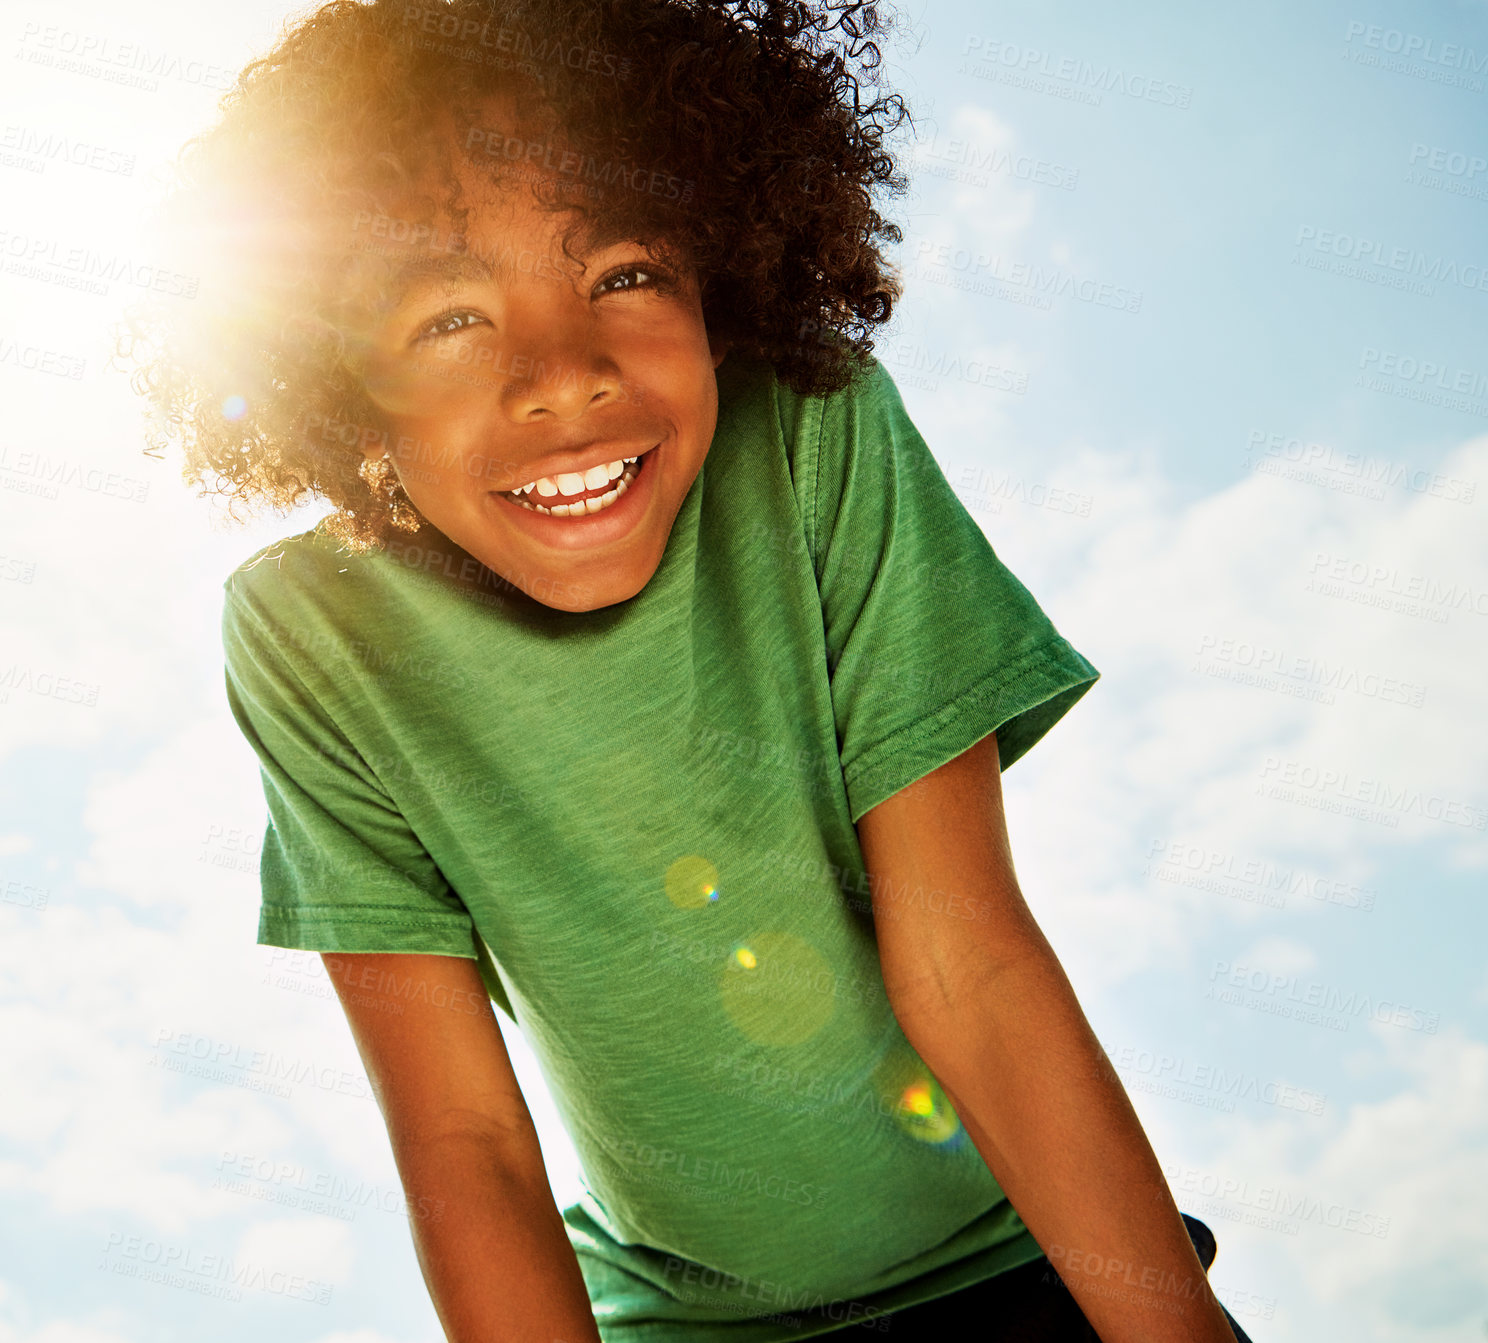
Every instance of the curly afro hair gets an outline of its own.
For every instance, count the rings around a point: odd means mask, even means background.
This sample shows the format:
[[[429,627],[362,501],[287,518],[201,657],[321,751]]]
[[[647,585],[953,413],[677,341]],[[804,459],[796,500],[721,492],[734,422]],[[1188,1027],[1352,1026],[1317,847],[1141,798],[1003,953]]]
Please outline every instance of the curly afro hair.
[[[148,451],[181,442],[185,480],[239,503],[289,509],[311,495],[334,505],[323,527],[354,550],[385,544],[394,528],[422,525],[402,489],[363,478],[365,435],[383,425],[357,374],[361,311],[352,279],[377,228],[438,241],[437,218],[464,219],[453,157],[462,153],[495,180],[530,182],[539,199],[573,217],[563,244],[585,231],[656,240],[696,269],[707,330],[738,356],[764,359],[793,391],[815,396],[844,388],[868,363],[875,327],[887,321],[901,290],[880,246],[902,239],[874,202],[906,188],[884,138],[909,116],[899,95],[878,92],[879,43],[891,24],[875,4],[792,0],[331,0],[288,28],[270,54],[249,64],[223,99],[218,123],[183,149],[160,223],[200,282],[195,301],[161,303],[132,317],[121,345],[137,390],[154,408]],[[522,137],[482,130],[479,106],[497,96],[519,109]],[[444,200],[428,200],[428,183],[443,184]]]

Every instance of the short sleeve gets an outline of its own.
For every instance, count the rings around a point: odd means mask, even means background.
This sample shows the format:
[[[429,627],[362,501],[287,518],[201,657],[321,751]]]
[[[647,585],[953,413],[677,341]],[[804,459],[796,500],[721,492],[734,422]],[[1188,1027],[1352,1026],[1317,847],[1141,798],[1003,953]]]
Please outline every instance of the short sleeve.
[[[479,959],[468,911],[364,760],[328,714],[271,633],[268,623],[228,586],[222,621],[227,699],[234,718],[259,759],[268,815],[260,863],[262,902],[257,941],[262,944],[317,951],[430,953]]]
[[[852,821],[996,730],[1003,771],[1041,739],[1099,678],[1098,670],[1060,635],[1029,591],[1004,565],[951,486],[909,417],[889,373],[876,363],[848,390],[815,402],[820,414],[809,529],[824,621],[833,708]]]

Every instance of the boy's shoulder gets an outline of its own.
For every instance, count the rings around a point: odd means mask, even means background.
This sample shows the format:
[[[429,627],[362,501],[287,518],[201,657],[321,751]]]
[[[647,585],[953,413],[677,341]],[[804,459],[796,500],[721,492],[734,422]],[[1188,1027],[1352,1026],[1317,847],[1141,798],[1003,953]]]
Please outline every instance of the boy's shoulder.
[[[721,424],[727,411],[742,417],[744,428],[751,417],[769,413],[777,422],[786,451],[794,466],[798,453],[814,453],[826,424],[842,426],[881,411],[886,405],[901,406],[898,389],[884,366],[870,354],[845,386],[825,394],[800,393],[781,380],[767,361],[754,358],[726,359],[718,371]]]
[[[281,538],[259,548],[234,567],[222,583],[229,602],[243,597],[261,608],[269,607],[297,593],[308,593],[322,588],[328,575],[347,573],[360,558],[325,531],[321,522],[305,531]]]

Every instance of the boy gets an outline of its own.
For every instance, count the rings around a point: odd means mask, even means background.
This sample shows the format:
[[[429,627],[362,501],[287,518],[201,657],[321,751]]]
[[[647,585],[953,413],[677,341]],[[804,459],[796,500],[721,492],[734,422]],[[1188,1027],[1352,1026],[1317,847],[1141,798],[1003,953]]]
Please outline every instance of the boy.
[[[336,508],[317,528],[264,549],[228,577],[223,619],[229,705],[261,762],[268,806],[260,942],[321,951],[372,1080],[411,1208],[418,1259],[450,1340],[790,1340],[848,1327],[911,1336],[932,1300],[970,1336],[1212,1342],[1233,1337],[1139,1125],[1017,887],[1002,818],[999,776],[1098,679],[989,549],[867,351],[897,292],[878,245],[899,235],[872,207],[872,191],[901,185],[881,144],[898,102],[860,96],[876,57],[872,8],[647,0],[337,4],[312,13],[248,71],[188,160],[179,203],[206,279],[193,316],[162,319],[145,389],[186,432],[188,474],[252,503],[322,495]],[[584,1167],[587,1194],[560,1215],[487,996],[530,1040]]]

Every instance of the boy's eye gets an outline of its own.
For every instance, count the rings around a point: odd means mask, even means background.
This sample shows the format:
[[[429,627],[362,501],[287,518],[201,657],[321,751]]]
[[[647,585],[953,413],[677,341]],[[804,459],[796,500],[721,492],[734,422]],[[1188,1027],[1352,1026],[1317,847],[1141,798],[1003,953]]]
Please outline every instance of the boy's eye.
[[[421,341],[431,337],[456,332],[476,323],[485,321],[481,314],[468,310],[451,310],[434,319],[419,333],[417,340]]]
[[[611,273],[598,283],[594,292],[600,294],[607,292],[621,292],[641,288],[661,288],[666,278],[659,268],[652,265],[632,265]]]

